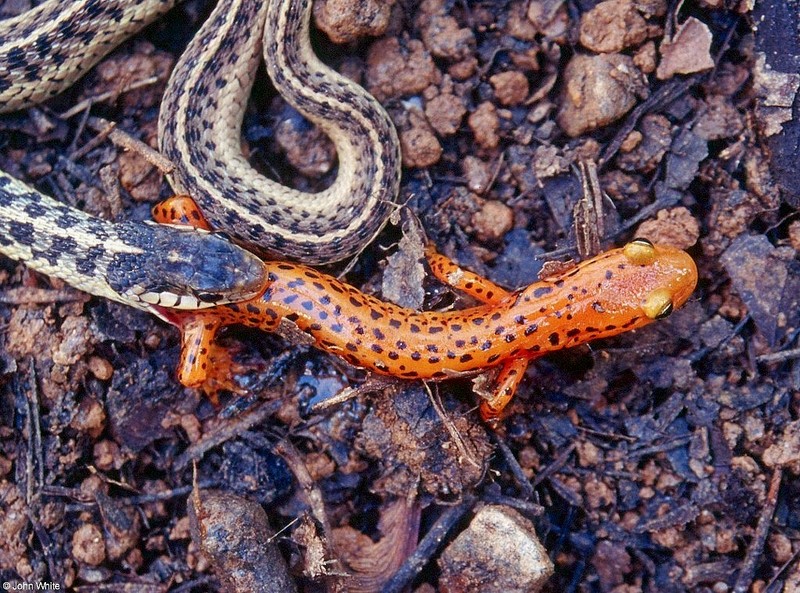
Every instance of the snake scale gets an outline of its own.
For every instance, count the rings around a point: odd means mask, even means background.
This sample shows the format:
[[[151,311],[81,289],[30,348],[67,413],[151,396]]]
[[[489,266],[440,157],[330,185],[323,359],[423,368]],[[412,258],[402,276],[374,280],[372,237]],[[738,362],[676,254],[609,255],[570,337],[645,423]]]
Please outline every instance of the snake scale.
[[[159,117],[159,148],[176,166],[169,179],[176,191],[194,196],[214,226],[239,243],[260,253],[317,263],[335,262],[359,252],[385,224],[398,192],[400,169],[399,141],[387,113],[366,91],[321,63],[309,45],[310,0],[276,0],[268,2],[221,0],[179,60],[168,84]],[[145,223],[109,223],[64,205],[0,171],[0,252],[87,292],[153,311],[150,305],[192,309],[249,298],[266,282],[256,257],[217,234]],[[14,111],[49,98],[65,88],[122,41],[173,7],[174,0],[48,0],[33,10],[0,23],[0,112]],[[330,188],[316,194],[297,191],[270,180],[253,169],[242,154],[240,136],[244,111],[262,52],[273,84],[284,98],[331,137],[339,155],[339,172]]]

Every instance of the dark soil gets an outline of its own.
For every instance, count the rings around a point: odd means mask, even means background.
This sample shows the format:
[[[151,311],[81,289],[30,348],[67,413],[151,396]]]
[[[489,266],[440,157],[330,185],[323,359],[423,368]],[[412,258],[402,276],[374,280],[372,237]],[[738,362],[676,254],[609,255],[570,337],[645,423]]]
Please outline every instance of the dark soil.
[[[575,259],[641,235],[688,249],[698,264],[701,282],[691,302],[668,318],[642,330],[542,359],[533,365],[497,431],[480,425],[472,383],[461,379],[429,385],[377,382],[326,354],[293,346],[276,337],[232,328],[222,338],[236,351],[238,390],[216,405],[176,382],[178,331],[134,309],[95,299],[0,257],[0,581],[53,584],[82,591],[290,591],[287,569],[299,591],[489,591],[503,579],[504,590],[527,590],[525,573],[487,563],[465,568],[444,551],[482,507],[492,504],[533,525],[555,568],[544,592],[800,592],[800,305],[800,192],[797,182],[800,43],[797,2],[764,0],[753,14],[746,1],[588,1],[402,0],[387,11],[374,39],[335,20],[340,11],[374,9],[371,2],[330,0],[316,11],[322,27],[349,42],[336,46],[318,31],[314,46],[324,61],[356,78],[386,106],[401,133],[405,166],[400,199],[441,251],[509,289],[533,282],[545,261]],[[154,147],[159,99],[173,62],[212,4],[197,0],[183,5],[114,52],[70,90],[40,108],[0,117],[0,168],[81,209],[116,219],[146,219],[151,205],[171,193],[161,174],[141,156],[99,138],[87,114],[113,121],[127,134]],[[296,187],[321,188],[335,176],[335,158],[325,139],[279,98],[263,75],[247,110],[244,135],[254,162],[266,174]],[[427,308],[467,303],[430,280],[420,281],[395,259],[384,279],[388,252],[403,258],[402,227],[394,225],[347,269],[347,280],[367,291],[404,300],[423,297]],[[606,196],[587,209],[580,176],[594,171]],[[83,100],[109,92],[113,95],[67,118],[59,116]],[[314,405],[351,387],[355,397],[320,409]],[[265,564],[279,576],[237,582],[236,571],[259,576]],[[5,2],[0,11],[23,8],[31,2]],[[151,75],[157,82],[129,91]]]

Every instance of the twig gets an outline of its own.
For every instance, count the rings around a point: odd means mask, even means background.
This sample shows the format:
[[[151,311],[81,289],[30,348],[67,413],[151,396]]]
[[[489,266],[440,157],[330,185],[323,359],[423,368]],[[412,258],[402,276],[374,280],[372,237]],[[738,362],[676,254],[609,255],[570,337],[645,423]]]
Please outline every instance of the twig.
[[[98,117],[90,117],[87,121],[87,126],[99,134],[106,134],[110,141],[122,149],[133,151],[140,155],[152,165],[164,174],[172,173],[174,166],[171,161],[145,143],[133,137],[116,127],[116,124]]]
[[[477,501],[476,497],[467,497],[459,504],[445,511],[419,543],[415,551],[409,556],[401,567],[387,582],[381,590],[381,593],[399,593],[408,587],[413,580],[436,552],[444,545],[445,539],[453,527],[459,522],[465,514],[469,512]]]
[[[773,473],[767,494],[765,504],[758,522],[755,533],[750,545],[733,589],[733,593],[747,593],[753,581],[757,562],[762,554],[765,542],[770,530],[772,519],[778,500],[778,495],[782,479],[782,468],[778,466]]]

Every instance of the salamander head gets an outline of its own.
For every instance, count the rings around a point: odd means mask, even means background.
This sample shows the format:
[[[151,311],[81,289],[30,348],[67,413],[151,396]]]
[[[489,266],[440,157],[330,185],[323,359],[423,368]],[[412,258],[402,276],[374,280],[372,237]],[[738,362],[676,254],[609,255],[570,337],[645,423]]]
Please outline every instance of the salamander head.
[[[579,299],[584,311],[590,310],[587,319],[597,313],[597,318],[592,321],[591,327],[602,328],[595,337],[613,334],[643,326],[654,320],[664,318],[684,304],[693,292],[697,282],[697,268],[691,257],[683,251],[669,246],[655,245],[645,239],[635,239],[622,248],[610,251],[580,265],[584,277],[592,288],[588,294]]]

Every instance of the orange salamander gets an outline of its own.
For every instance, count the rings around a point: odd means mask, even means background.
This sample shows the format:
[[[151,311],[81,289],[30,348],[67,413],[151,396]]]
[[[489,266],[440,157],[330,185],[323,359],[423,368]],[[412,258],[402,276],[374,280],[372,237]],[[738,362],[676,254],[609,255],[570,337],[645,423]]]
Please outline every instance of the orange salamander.
[[[547,353],[632,330],[664,317],[687,301],[697,283],[697,269],[691,257],[681,250],[665,246],[656,246],[644,239],[635,239],[622,248],[607,251],[560,274],[511,293],[462,268],[429,249],[427,255],[435,277],[473,296],[482,303],[469,309],[440,312],[420,312],[388,303],[302,264],[273,261],[263,262],[269,278],[265,292],[255,299],[197,311],[164,311],[166,317],[182,329],[182,358],[178,376],[185,386],[200,386],[206,380],[215,351],[214,338],[220,327],[237,324],[286,334],[286,327],[303,333],[312,345],[341,357],[354,366],[398,378],[439,380],[499,368],[493,397],[481,403],[481,415],[486,421],[497,419],[515,391],[530,361]],[[189,218],[198,221],[200,214],[192,214]],[[159,216],[164,221],[166,209]]]

